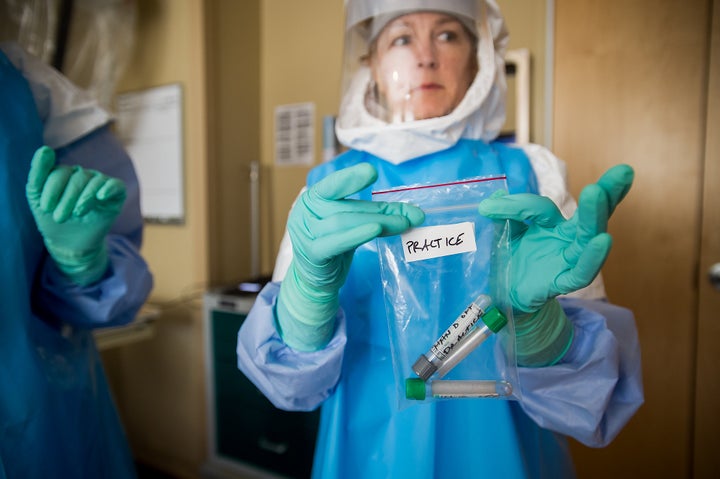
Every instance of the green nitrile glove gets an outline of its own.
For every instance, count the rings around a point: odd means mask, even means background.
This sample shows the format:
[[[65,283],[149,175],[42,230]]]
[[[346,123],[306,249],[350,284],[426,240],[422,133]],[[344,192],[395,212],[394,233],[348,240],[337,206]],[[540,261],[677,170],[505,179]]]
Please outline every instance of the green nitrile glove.
[[[333,334],[335,316],[339,306],[338,292],[346,279],[355,249],[359,246],[377,237],[399,234],[411,227],[421,224],[425,217],[422,210],[410,204],[379,202],[345,199],[374,183],[378,174],[372,165],[363,163],[332,173],[305,191],[298,199],[289,216],[287,227],[293,248],[293,258],[286,276],[281,285],[276,311],[280,333],[286,343],[294,349],[305,351],[317,350],[325,346]]]
[[[83,286],[90,284],[100,279],[107,269],[108,259],[105,237],[122,208],[126,195],[125,185],[121,180],[108,177],[96,171],[79,167],[55,166],[55,152],[50,148],[45,146],[38,149],[33,157],[26,187],[26,196],[37,225],[48,251],[60,270],[74,282]]]
[[[610,251],[612,240],[607,232],[607,224],[611,214],[630,189],[635,172],[627,165],[619,165],[610,169],[594,184],[586,186],[581,193],[577,210],[571,219],[565,220],[555,204],[548,198],[530,194],[495,196],[483,201],[479,207],[480,214],[494,219],[511,221],[512,241],[511,273],[512,281],[510,296],[514,312],[516,331],[518,362],[525,366],[539,366],[553,364],[562,358],[572,341],[573,329],[561,308],[554,298],[580,289],[590,284],[600,271]]]

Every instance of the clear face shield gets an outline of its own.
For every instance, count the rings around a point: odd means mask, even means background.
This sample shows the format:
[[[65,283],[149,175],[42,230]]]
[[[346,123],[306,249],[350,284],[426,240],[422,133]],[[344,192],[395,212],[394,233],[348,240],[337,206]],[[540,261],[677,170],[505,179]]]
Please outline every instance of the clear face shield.
[[[385,123],[400,123],[446,116],[461,102],[478,72],[476,16],[479,9],[477,0],[413,1],[364,1],[350,0],[347,5],[345,52],[343,76],[343,101],[362,102],[363,109],[373,117]]]

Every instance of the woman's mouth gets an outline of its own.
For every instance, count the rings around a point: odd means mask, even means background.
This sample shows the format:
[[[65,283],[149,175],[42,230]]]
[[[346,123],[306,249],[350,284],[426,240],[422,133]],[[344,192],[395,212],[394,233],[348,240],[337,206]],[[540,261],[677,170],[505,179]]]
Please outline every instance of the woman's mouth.
[[[418,90],[432,90],[443,89],[442,85],[435,83],[424,83],[417,87]]]

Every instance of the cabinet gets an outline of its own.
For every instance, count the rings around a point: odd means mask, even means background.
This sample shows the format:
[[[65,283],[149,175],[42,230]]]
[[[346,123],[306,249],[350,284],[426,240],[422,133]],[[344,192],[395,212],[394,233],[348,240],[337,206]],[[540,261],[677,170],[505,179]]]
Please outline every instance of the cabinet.
[[[219,478],[242,477],[272,478],[281,477],[303,478],[310,477],[319,417],[319,410],[311,412],[289,412],[275,408],[237,367],[236,350],[237,333],[254,302],[257,293],[233,287],[209,292],[204,296],[207,379],[208,460],[203,469],[205,477]]]

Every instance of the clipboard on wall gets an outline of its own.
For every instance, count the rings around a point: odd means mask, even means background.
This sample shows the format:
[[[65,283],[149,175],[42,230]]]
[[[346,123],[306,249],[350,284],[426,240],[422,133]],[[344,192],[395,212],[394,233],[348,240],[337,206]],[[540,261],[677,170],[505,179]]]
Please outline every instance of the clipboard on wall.
[[[116,131],[133,162],[138,177],[140,188],[140,204],[143,217],[147,222],[156,223],[183,224],[185,219],[183,157],[183,141],[182,126],[183,114],[182,89],[180,84],[171,84],[138,91],[124,93],[117,96],[116,109]]]

